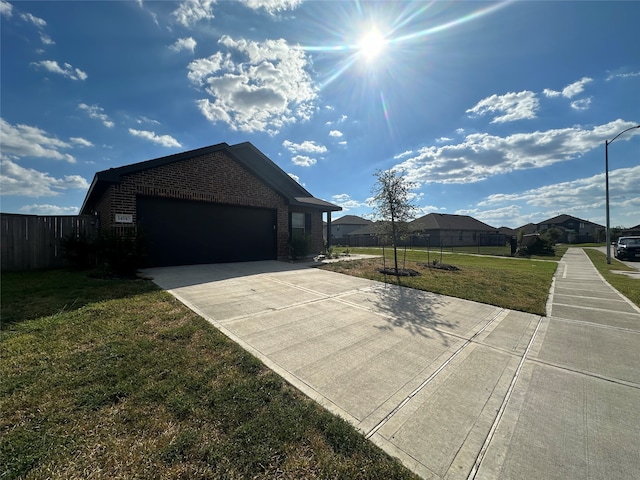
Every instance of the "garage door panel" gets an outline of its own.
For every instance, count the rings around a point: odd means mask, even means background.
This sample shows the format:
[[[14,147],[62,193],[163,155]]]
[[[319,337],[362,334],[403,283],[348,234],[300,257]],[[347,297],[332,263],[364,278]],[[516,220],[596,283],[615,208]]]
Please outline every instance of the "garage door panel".
[[[276,211],[272,209],[241,207],[209,203],[150,197],[139,197],[137,201],[138,220],[141,230],[149,237],[149,259],[151,264],[155,266],[264,260],[276,259]]]

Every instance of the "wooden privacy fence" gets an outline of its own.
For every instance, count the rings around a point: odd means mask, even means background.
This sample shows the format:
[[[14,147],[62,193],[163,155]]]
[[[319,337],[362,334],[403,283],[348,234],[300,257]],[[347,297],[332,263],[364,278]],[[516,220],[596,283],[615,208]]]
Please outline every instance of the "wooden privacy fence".
[[[46,216],[11,214],[0,214],[1,232],[1,262],[0,266],[2,271],[19,271],[35,269],[54,268],[68,265],[61,247],[61,240],[66,237],[83,235],[92,239],[97,233],[96,218],[88,215],[74,216]]]

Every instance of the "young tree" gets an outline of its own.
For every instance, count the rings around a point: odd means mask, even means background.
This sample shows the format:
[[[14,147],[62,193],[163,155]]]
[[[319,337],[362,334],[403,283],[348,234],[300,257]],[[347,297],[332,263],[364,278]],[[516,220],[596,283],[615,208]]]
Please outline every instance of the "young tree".
[[[385,223],[390,230],[390,234],[394,251],[395,274],[399,276],[397,252],[397,247],[401,225],[405,225],[416,213],[417,207],[410,202],[410,190],[416,186],[405,178],[406,171],[390,169],[385,171],[378,170],[375,174],[377,181],[372,189],[374,209],[374,215]]]

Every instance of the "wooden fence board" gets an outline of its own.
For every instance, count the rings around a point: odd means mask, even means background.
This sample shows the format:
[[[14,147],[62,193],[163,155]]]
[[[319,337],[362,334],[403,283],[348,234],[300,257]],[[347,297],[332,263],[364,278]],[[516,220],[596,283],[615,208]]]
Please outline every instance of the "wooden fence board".
[[[46,216],[11,214],[0,214],[0,220],[1,236],[0,240],[1,250],[0,267],[2,271],[18,271],[62,267],[68,265],[61,248],[61,239],[71,235],[84,235],[92,239],[96,234],[96,227],[95,218],[89,215],[73,216]]]

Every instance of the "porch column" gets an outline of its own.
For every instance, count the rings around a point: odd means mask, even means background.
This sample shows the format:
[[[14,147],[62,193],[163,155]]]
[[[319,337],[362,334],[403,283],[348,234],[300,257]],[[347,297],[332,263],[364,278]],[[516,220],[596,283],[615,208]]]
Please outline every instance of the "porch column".
[[[327,230],[326,234],[327,238],[327,247],[328,249],[331,245],[331,210],[325,213],[327,213]]]

